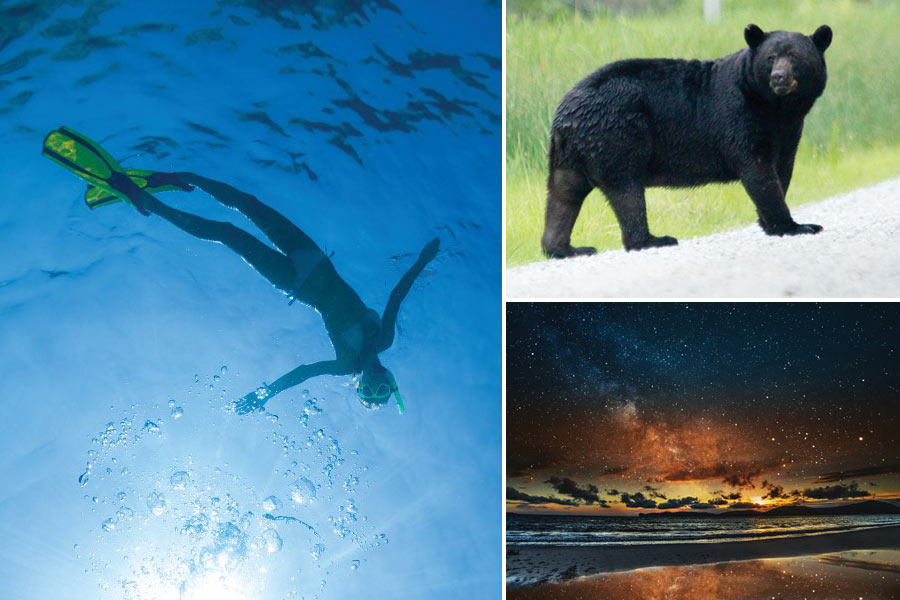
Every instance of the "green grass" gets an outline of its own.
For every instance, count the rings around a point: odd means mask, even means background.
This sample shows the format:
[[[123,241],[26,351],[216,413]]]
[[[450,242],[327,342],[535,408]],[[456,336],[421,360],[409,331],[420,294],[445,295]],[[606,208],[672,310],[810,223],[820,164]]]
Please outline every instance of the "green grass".
[[[765,30],[784,29],[811,33],[824,22],[834,29],[834,40],[826,55],[829,71],[828,87],[808,116],[787,201],[792,207],[900,174],[900,35],[900,3],[854,0],[724,1],[722,23],[715,25],[704,24],[700,0],[693,0],[662,14],[603,17],[588,17],[563,11],[550,18],[509,17],[507,35],[507,264],[515,265],[542,259],[539,244],[543,226],[548,135],[553,114],[562,95],[584,76],[604,63],[631,57],[670,57],[711,59],[743,48],[743,28],[753,21]],[[754,207],[739,184],[672,190],[654,188],[647,191],[650,226],[653,233],[685,239],[731,228],[755,221]],[[573,244],[609,249],[622,247],[618,225],[600,192],[589,195],[573,234]]]

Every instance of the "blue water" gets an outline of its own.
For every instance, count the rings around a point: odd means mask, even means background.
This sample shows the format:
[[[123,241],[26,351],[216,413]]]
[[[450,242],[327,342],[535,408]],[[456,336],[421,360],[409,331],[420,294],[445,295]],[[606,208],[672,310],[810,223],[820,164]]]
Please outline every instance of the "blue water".
[[[694,542],[705,543],[753,540],[823,534],[900,524],[900,515],[742,518],[714,518],[616,517],[527,515],[509,514],[507,518],[507,545],[578,546],[614,546],[644,544],[664,544]]]
[[[388,0],[272,3],[237,0],[174,1],[0,1],[0,171],[4,191],[0,209],[0,504],[0,598],[339,598],[349,596],[400,598],[483,598],[500,596],[500,214],[500,5],[479,0],[438,2]],[[319,377],[274,398],[265,412],[239,417],[228,403],[301,364],[333,358],[321,317],[311,308],[289,300],[222,245],[196,240],[157,217],[146,218],[121,203],[91,212],[83,205],[83,183],[39,154],[43,134],[63,123],[98,140],[127,167],[192,171],[233,184],[284,213],[331,255],[336,269],[370,307],[381,313],[390,291],[430,238],[441,237],[441,251],[415,284],[400,311],[396,343],[381,355],[402,389],[407,412],[361,408],[349,377]],[[249,222],[199,191],[159,195],[164,202],[211,219],[227,220],[261,237]]]

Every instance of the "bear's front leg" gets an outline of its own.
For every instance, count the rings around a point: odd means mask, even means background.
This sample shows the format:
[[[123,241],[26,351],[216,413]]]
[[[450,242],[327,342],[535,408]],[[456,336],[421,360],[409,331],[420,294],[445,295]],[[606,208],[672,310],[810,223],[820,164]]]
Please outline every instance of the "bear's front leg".
[[[782,188],[773,165],[757,163],[742,174],[741,180],[748,194],[756,207],[760,225],[766,234],[778,236],[804,234],[814,234],[823,230],[822,226],[813,224],[799,224],[794,221],[785,200]]]

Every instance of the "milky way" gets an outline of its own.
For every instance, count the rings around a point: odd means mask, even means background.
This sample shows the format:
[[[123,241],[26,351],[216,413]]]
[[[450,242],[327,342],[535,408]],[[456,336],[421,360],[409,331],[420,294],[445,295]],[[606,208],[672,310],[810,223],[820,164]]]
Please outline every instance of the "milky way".
[[[587,510],[604,514],[656,508],[687,510],[900,497],[900,360],[900,307],[894,304],[816,303],[510,303],[507,309],[507,507],[517,510]]]

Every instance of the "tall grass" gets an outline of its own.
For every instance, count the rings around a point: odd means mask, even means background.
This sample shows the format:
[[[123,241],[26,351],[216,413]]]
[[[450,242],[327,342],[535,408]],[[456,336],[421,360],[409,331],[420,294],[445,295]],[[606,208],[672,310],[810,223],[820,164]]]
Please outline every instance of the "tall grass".
[[[787,200],[792,207],[900,174],[900,3],[856,0],[724,1],[722,22],[712,26],[703,21],[701,0],[690,0],[664,14],[586,17],[579,13],[565,12],[548,19],[508,18],[507,37],[507,263],[513,265],[542,259],[539,243],[542,230],[549,129],[555,109],[563,94],[580,79],[604,63],[631,57],[669,57],[711,59],[734,52],[744,47],[743,28],[754,22],[765,30],[784,29],[810,34],[824,22],[834,29],[834,41],[826,53],[830,79],[825,92],[808,116]],[[756,212],[743,189],[736,184],[672,190],[653,188],[647,194],[651,232],[683,238],[707,234],[754,221]],[[616,219],[598,190],[594,191],[588,198],[573,234],[573,244],[609,249],[622,247]]]

